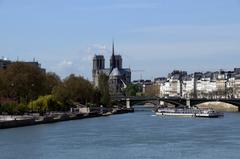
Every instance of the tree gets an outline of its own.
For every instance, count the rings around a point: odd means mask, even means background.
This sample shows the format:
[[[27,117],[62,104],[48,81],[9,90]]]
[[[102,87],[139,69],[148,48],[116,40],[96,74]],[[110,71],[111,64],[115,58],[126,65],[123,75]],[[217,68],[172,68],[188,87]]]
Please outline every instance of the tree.
[[[128,96],[136,96],[137,94],[140,90],[139,86],[135,84],[131,84],[127,85],[127,88],[125,90],[125,94]]]
[[[47,96],[43,96],[37,97],[39,98],[35,100],[31,102],[30,102],[28,106],[30,110],[37,112],[44,113],[50,111],[66,111],[70,109],[70,107],[62,104],[61,102],[57,101],[55,97],[52,95],[45,95]]]
[[[0,112],[2,113],[5,112],[3,113],[13,114],[17,114],[18,110],[17,109],[17,104],[14,102],[11,102],[7,103],[1,104],[0,108]]]
[[[54,88],[52,92],[52,93],[56,99],[58,101],[64,104],[65,105],[72,105],[71,98],[70,100],[69,92],[66,87],[62,84],[60,85],[59,85],[55,87]]]
[[[95,88],[93,94],[92,98],[93,98],[92,102],[93,102],[95,106],[100,106],[101,102],[100,104],[101,100],[101,93],[99,89],[97,88]]]
[[[9,85],[6,78],[5,71],[4,70],[0,70],[0,96],[3,97],[8,97],[8,90],[9,92],[7,85]]]
[[[46,72],[46,92],[47,94],[51,94],[54,88],[55,87],[61,84],[61,80],[59,76],[56,74],[52,72],[48,72],[47,74]]]
[[[4,89],[5,91],[0,93],[4,96],[9,97],[15,99],[19,102],[22,100],[27,103],[29,101],[35,99],[40,95],[44,95],[46,91],[45,83],[46,79],[45,73],[37,66],[30,64],[21,62],[17,62],[11,65],[1,72],[5,75],[1,78],[0,82],[1,81],[0,89]]]
[[[65,79],[64,80],[62,84],[58,86],[53,89],[53,95],[59,100],[65,103],[67,100],[67,103],[80,102],[78,103],[84,104],[91,103],[97,100],[93,98],[96,96],[98,96],[98,92],[89,81],[80,76],[76,76],[72,74]]]
[[[99,82],[98,88],[100,92],[101,96],[100,103],[105,106],[108,107],[112,106],[111,105],[111,99],[109,90],[109,86],[108,82],[109,78],[108,76],[102,73],[102,74],[99,75],[99,79],[98,84]]]

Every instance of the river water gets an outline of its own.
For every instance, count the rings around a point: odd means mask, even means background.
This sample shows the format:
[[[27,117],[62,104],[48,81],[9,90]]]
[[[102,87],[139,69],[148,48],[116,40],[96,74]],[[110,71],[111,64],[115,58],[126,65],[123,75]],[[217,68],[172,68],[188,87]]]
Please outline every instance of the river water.
[[[59,123],[41,125],[26,127],[0,130],[0,158],[3,159],[90,159],[156,159],[171,159],[169,158],[177,159],[181,158],[188,159],[211,159],[215,158],[220,159],[240,159],[240,113],[225,113],[225,117],[213,119],[168,117],[162,117],[156,116],[150,111],[137,111],[133,113],[96,118],[63,122]]]

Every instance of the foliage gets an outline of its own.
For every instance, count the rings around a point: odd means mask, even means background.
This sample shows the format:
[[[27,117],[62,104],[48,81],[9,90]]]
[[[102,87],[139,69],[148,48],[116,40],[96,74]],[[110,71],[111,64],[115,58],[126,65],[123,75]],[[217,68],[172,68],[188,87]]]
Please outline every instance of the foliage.
[[[11,115],[17,114],[21,114],[21,115],[29,111],[28,106],[26,104],[22,103],[18,104],[15,102],[4,102],[6,103],[2,103],[0,107],[0,112],[2,113],[13,114]]]
[[[13,102],[9,102],[11,103],[5,103],[0,106],[0,112],[4,113],[2,112],[6,113],[11,114],[16,114],[17,112],[17,104]]]
[[[30,102],[28,106],[31,111],[34,112],[41,112],[42,113],[47,111],[47,107],[46,102],[43,96],[40,96],[37,100],[33,101]]]
[[[104,74],[100,74],[99,77],[99,82],[98,80],[99,85],[98,88],[100,92],[101,96],[100,101],[100,103],[106,107],[110,107],[111,105],[111,99],[109,91],[109,87],[108,82],[109,78],[108,76]]]
[[[47,94],[51,94],[54,88],[59,85],[61,84],[61,80],[59,76],[56,74],[52,72],[48,72],[47,74],[46,72],[46,92]]]
[[[21,103],[19,104],[18,104],[17,108],[18,114],[22,114],[21,115],[29,111],[29,106],[28,108],[27,104]]]
[[[69,95],[69,91],[71,90],[67,90],[67,88],[62,84],[57,86],[53,89],[52,93],[56,99],[58,101],[64,104],[65,105],[71,104],[72,103],[70,98]]]
[[[36,99],[39,95],[43,95],[46,91],[45,82],[46,82],[46,78],[44,72],[38,67],[34,65],[26,63],[18,62],[15,63],[8,66],[6,70],[2,70],[0,73],[1,74],[0,85],[1,95],[7,97],[9,97],[15,99],[16,99],[19,103],[21,98],[22,99],[26,102],[31,101],[29,100]]]
[[[130,84],[126,86],[128,87],[125,89],[125,92],[126,96],[137,96],[137,93],[140,92],[140,87],[138,85],[134,84]]]
[[[30,102],[28,106],[30,110],[34,112],[38,112],[43,113],[49,111],[65,111],[69,110],[69,106],[68,108],[64,106],[61,102],[57,101],[55,97],[52,95],[49,95],[45,96],[40,96],[37,100],[33,101]]]
[[[68,111],[70,107],[72,107],[74,102],[91,105],[98,106],[102,104],[106,106],[110,106],[110,98],[108,86],[108,77],[104,76],[100,77],[100,88],[95,88],[92,83],[80,76],[71,75],[66,78],[62,81],[59,76],[52,72],[46,73],[40,68],[35,65],[23,62],[17,62],[10,65],[5,69],[0,70],[0,98],[5,99],[11,99],[8,101],[14,101],[3,104],[5,102],[1,101],[0,112],[5,112],[11,114],[24,114],[25,112],[32,111],[43,113],[47,111]]]
[[[65,79],[61,85],[59,85],[53,89],[53,94],[56,98],[58,100],[65,104],[70,104],[74,102],[78,102],[82,104],[91,103],[99,103],[99,91],[93,87],[93,85],[87,80],[80,76],[70,75]]]

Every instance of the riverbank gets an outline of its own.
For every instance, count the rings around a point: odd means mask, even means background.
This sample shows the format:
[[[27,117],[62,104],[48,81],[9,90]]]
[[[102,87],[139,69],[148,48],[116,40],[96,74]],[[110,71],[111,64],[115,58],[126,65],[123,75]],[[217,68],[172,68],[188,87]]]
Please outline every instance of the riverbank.
[[[120,108],[115,108],[110,111],[106,112],[100,112],[80,113],[72,113],[68,112],[64,113],[51,113],[47,115],[43,116],[26,115],[22,116],[18,116],[2,115],[0,117],[0,129],[14,128],[17,127],[29,126],[42,124],[46,124],[60,122],[72,120],[76,120],[89,118],[100,117],[108,116],[118,114],[130,113],[134,112],[134,109],[133,108],[127,109],[129,108],[124,108],[118,109]]]

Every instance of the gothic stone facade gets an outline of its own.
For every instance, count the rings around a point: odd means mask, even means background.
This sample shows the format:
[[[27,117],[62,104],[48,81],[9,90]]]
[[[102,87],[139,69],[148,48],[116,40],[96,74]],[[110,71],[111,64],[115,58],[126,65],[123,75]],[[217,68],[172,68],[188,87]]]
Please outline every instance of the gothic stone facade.
[[[131,83],[131,72],[130,68],[122,68],[122,59],[121,55],[115,55],[114,45],[113,43],[112,50],[112,55],[110,61],[110,66],[109,68],[105,68],[105,59],[103,55],[95,55],[93,59],[93,67],[92,74],[93,82],[96,87],[98,87],[98,83],[99,75],[102,73],[107,75],[108,77],[109,75],[109,87],[111,95],[116,96],[124,95],[123,94],[123,89],[127,84]]]

